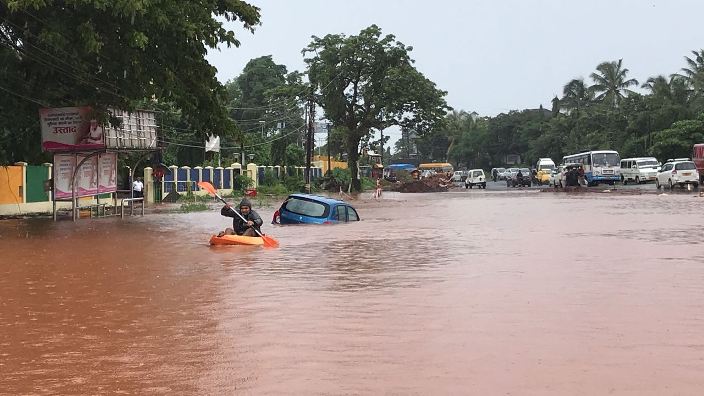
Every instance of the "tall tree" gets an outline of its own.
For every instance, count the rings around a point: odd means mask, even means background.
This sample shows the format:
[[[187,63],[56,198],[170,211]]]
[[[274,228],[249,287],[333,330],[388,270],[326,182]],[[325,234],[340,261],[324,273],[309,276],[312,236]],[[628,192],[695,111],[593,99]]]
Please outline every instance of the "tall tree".
[[[362,188],[357,169],[360,141],[374,129],[384,129],[393,125],[425,129],[439,120],[449,109],[445,101],[446,92],[437,89],[435,85],[415,68],[409,54],[412,49],[397,41],[393,35],[382,36],[382,30],[373,24],[355,36],[331,34],[321,38],[314,36],[312,41],[303,51],[304,55],[313,55],[305,59],[308,66],[309,79],[319,95],[319,101],[325,112],[326,117],[334,123],[335,127],[344,129],[349,167],[351,171],[353,188],[358,191]]]
[[[301,104],[301,95],[308,91],[299,72],[288,73],[285,65],[275,63],[271,55],[253,59],[248,62],[239,76],[225,85],[231,99],[228,105],[230,116],[243,133],[238,140],[239,144],[246,146],[245,151],[255,154],[255,160],[261,163],[270,163],[280,165],[295,165],[288,160],[295,157],[286,155],[288,146],[296,143],[299,137],[298,131],[303,127],[303,110]]]
[[[682,73],[677,75],[680,76],[700,95],[704,90],[704,49],[700,49],[699,51],[691,50],[692,57],[685,56],[685,60],[687,64],[687,67],[681,69]]]
[[[624,97],[634,92],[628,88],[639,85],[637,79],[627,79],[628,75],[629,69],[622,67],[622,58],[617,61],[599,63],[596,69],[598,71],[590,75],[595,84],[590,87],[597,94],[596,100],[601,101],[613,108],[618,107]]]
[[[563,87],[563,96],[559,103],[561,108],[569,113],[573,113],[577,114],[592,103],[594,100],[594,94],[592,90],[588,88],[582,79],[573,79]]]
[[[463,110],[461,111],[454,111],[454,110],[445,117],[443,125],[449,141],[445,156],[445,160],[449,160],[450,154],[457,140],[466,132],[468,132],[473,129],[475,119],[478,115],[476,112],[471,114]]]
[[[216,70],[206,59],[207,49],[216,49],[220,44],[239,46],[235,32],[224,28],[224,21],[239,21],[245,29],[251,31],[259,22],[259,9],[243,1],[212,0],[175,2],[130,0],[118,1],[84,0],[80,1],[2,0],[0,4],[0,88],[0,107],[23,113],[16,119],[0,115],[0,128],[22,140],[29,133],[36,151],[39,147],[38,137],[34,131],[38,130],[37,109],[42,106],[58,107],[90,104],[100,113],[108,107],[131,109],[144,98],[174,103],[189,122],[205,134],[232,129],[223,105],[226,92],[215,76]],[[32,156],[27,152],[14,152],[13,156]]]

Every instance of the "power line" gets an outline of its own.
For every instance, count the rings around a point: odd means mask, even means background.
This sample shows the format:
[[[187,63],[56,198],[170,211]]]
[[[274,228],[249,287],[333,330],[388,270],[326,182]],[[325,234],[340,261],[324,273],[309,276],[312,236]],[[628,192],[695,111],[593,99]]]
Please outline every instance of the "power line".
[[[33,98],[19,94],[0,85],[0,89],[13,95],[42,106],[45,107],[49,107],[48,105],[42,102],[38,99]]]
[[[295,133],[300,133],[304,129],[303,127],[298,129],[274,138],[267,141],[249,145],[242,146],[224,147],[219,148],[222,150],[238,150],[242,148],[242,147],[247,148],[257,147],[271,143],[271,142],[279,140],[289,136]],[[199,148],[204,148],[207,146],[203,145],[187,144],[173,142],[168,140],[168,138],[156,138],[159,142],[182,147]]]
[[[73,64],[37,46],[26,40],[22,40],[23,48],[16,48],[23,52],[28,57],[38,60],[44,61],[45,65],[59,69],[53,62],[46,64],[46,59],[42,58],[35,54],[30,54],[24,46],[25,44],[67,66],[67,70],[72,73],[77,72],[85,74],[89,78],[102,83],[109,87],[119,90],[119,87],[112,83],[101,79],[99,77],[95,76]],[[29,36],[33,37],[41,41],[41,38],[23,29],[18,25],[6,18],[2,18],[5,22],[21,30]],[[57,52],[63,53],[70,57],[74,56],[63,50],[51,45],[46,46],[53,49]],[[115,91],[106,90],[107,92],[124,99],[128,99]],[[86,62],[99,69],[101,66]],[[90,81],[84,80],[84,81],[90,84]]]

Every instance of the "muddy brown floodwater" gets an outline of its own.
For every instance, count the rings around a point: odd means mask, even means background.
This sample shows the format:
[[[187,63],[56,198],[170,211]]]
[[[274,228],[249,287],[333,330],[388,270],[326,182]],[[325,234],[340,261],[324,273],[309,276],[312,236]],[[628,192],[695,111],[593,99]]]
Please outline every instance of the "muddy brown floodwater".
[[[465,191],[452,193],[385,196],[384,201],[356,203],[364,221],[350,225],[264,227],[282,243],[279,250],[245,247],[210,248],[206,244],[209,233],[229,223],[216,212],[154,215],[122,221],[118,219],[70,221],[0,220],[0,394],[367,394],[588,395],[699,395],[704,388],[704,247],[701,243],[704,200],[690,194],[626,196],[603,194],[501,193]],[[273,211],[264,209],[261,214],[268,222]]]

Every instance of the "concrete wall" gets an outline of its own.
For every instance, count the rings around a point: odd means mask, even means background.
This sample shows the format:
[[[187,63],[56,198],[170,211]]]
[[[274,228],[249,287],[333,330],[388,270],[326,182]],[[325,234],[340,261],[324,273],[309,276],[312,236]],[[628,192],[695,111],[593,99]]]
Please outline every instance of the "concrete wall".
[[[25,202],[24,193],[25,183],[24,166],[4,166],[0,167],[0,205],[5,204],[21,204]]]

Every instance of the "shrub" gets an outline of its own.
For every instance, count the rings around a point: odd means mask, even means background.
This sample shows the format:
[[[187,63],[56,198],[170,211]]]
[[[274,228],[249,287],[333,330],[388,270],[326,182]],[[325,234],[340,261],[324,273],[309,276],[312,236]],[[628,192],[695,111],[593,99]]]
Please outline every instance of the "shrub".
[[[208,206],[205,204],[201,202],[189,202],[181,205],[181,211],[185,213],[208,210]]]
[[[245,175],[237,175],[234,179],[234,190],[244,191],[245,189],[250,188],[254,185],[254,183],[252,179]]]

